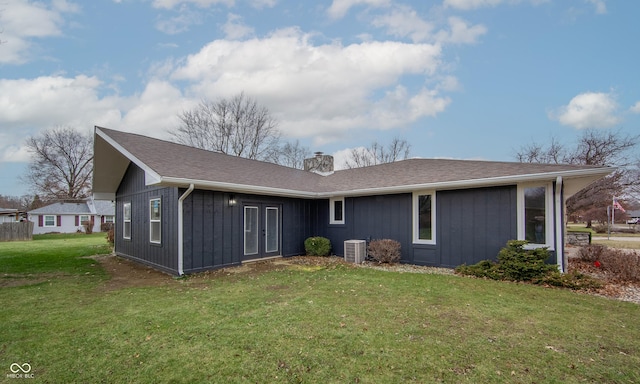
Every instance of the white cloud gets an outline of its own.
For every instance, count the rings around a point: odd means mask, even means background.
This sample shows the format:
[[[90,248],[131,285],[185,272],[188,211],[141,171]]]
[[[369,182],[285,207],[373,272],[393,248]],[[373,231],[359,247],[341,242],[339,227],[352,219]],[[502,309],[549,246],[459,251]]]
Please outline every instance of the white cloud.
[[[214,5],[221,4],[231,7],[235,4],[235,0],[153,0],[152,5],[154,8],[171,9],[175,8],[176,6],[183,5],[193,4],[200,8],[206,8],[210,7]]]
[[[371,7],[381,7],[386,6],[390,4],[390,0],[333,0],[332,5],[328,8],[327,12],[330,17],[334,19],[338,19],[344,17],[352,7],[360,5],[365,5]]]
[[[606,4],[604,0],[584,0],[587,2],[594,5],[596,13],[599,14],[606,14],[607,12]]]
[[[424,116],[434,116],[445,108],[449,101],[433,90],[420,89],[414,93],[395,87],[402,76],[409,75],[424,76],[425,81],[437,72],[440,66],[441,48],[437,45],[394,42],[366,42],[344,46],[338,43],[319,45],[312,44],[311,37],[294,28],[275,32],[266,38],[241,41],[215,40],[195,54],[188,57],[182,66],[176,68],[171,79],[191,82],[187,92],[193,98],[207,97],[211,98],[228,97],[243,91],[265,104],[280,120],[280,126],[286,135],[297,137],[317,136],[317,141],[330,141],[343,135],[344,131],[353,128],[381,129],[395,127],[412,122]],[[393,107],[405,103],[401,109]]]
[[[516,4],[520,3],[524,1],[528,2],[535,6],[540,4],[549,2],[551,0],[444,0],[443,4],[445,8],[448,7],[457,9],[462,10],[472,10],[482,8],[491,7],[495,7],[502,4]],[[593,1],[602,1],[600,0],[593,0]],[[588,1],[592,1],[592,0],[587,0]]]
[[[449,7],[462,10],[469,10],[476,9],[484,7],[494,7],[506,1],[504,0],[444,0],[443,4],[445,7]]]
[[[569,103],[569,104],[558,109],[557,113],[552,113],[548,116],[553,119],[558,120],[561,124],[571,126],[578,129],[597,128],[610,127],[620,123],[621,118],[616,115],[618,107],[614,94],[608,93],[603,93],[587,92],[575,96]]]
[[[637,101],[630,109],[630,111],[633,113],[640,113],[640,101]]]
[[[202,24],[202,16],[200,12],[193,11],[185,7],[177,15],[172,17],[159,19],[156,23],[156,28],[162,32],[170,35],[174,35],[188,31],[192,25],[197,25]]]
[[[466,21],[458,17],[450,17],[448,20],[450,31],[441,31],[437,37],[438,41],[443,43],[464,44],[472,44],[476,43],[479,37],[487,32],[487,28],[482,25],[469,26]]]
[[[0,37],[3,43],[0,58],[0,63],[19,64],[28,61],[30,57],[30,50],[35,46],[31,39],[59,36],[63,35],[62,28],[65,22],[63,13],[79,12],[79,8],[76,4],[62,0],[55,0],[50,7],[40,2],[31,2],[16,0],[5,0],[0,5],[0,23],[2,30]]]
[[[243,38],[254,34],[254,29],[248,26],[242,22],[242,17],[238,15],[229,13],[227,17],[227,21],[222,27],[223,32],[224,32],[227,39],[235,40]]]
[[[415,42],[423,42],[428,41],[431,37],[434,26],[432,23],[427,22],[420,17],[415,10],[405,6],[400,6],[395,8],[387,14],[376,17],[373,21],[373,25],[377,27],[385,27],[388,34],[398,37],[408,37]]]

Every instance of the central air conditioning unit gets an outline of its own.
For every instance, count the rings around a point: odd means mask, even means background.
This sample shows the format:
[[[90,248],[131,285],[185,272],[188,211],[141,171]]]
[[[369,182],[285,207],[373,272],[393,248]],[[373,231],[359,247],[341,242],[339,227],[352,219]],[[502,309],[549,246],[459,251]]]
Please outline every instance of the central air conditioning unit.
[[[345,240],[344,243],[344,256],[345,262],[360,264],[364,262],[366,257],[366,240]]]

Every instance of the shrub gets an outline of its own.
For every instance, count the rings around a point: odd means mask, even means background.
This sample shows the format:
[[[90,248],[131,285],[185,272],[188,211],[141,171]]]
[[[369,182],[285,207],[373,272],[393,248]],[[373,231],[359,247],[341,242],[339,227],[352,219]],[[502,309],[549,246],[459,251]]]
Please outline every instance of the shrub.
[[[86,234],[92,234],[93,232],[93,222],[89,221],[84,221],[81,223],[84,228]]]
[[[310,237],[305,240],[304,244],[307,255],[314,256],[329,256],[331,249],[331,244],[329,239],[322,237],[317,236],[315,237]]]
[[[400,261],[401,255],[401,244],[397,241],[389,239],[381,239],[379,240],[373,240],[369,243],[368,248],[368,253],[376,262],[381,263],[396,263]]]
[[[579,273],[561,274],[555,265],[547,264],[546,260],[550,257],[547,248],[525,249],[526,241],[511,240],[507,242],[507,246],[498,253],[498,262],[484,260],[471,266],[463,265],[455,269],[456,273],[497,280],[526,281],[536,284],[542,284],[577,289],[598,288],[599,283],[588,276]]]
[[[101,232],[107,232],[113,228],[114,227],[114,223],[110,222],[104,222],[106,223],[102,223],[100,229],[101,227]]]
[[[563,274],[558,271],[555,271],[535,280],[532,283],[567,288],[576,290],[583,289],[596,289],[601,287],[602,285],[599,281],[587,275],[574,271],[569,273]]]
[[[546,248],[524,249],[524,245],[528,242],[517,240],[512,240],[507,242],[507,247],[501,249],[498,255],[498,264],[503,274],[503,279],[518,281],[530,281],[534,279],[548,274],[553,271],[557,271],[556,265],[547,264],[546,261],[549,257],[549,253]]]
[[[593,244],[586,246],[582,247],[578,250],[577,255],[580,260],[590,263],[600,260],[602,255],[605,251],[607,247],[603,245],[599,244]]]
[[[114,228],[112,225],[111,228],[107,231],[106,232],[106,237],[107,241],[112,245],[110,246],[114,246],[115,238],[115,233]]]

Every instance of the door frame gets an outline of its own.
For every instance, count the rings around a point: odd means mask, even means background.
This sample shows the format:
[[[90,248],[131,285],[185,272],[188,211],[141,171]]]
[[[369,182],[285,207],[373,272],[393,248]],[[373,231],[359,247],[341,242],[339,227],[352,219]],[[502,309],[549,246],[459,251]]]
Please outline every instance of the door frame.
[[[276,257],[281,256],[282,248],[282,204],[277,203],[255,202],[243,202],[242,207],[241,219],[242,237],[242,261],[250,261]],[[277,242],[276,249],[268,252],[269,242],[268,234],[274,224],[276,232],[275,239],[271,238]],[[251,245],[256,248],[255,252],[247,253],[247,235],[256,236],[256,244]],[[247,209],[254,209],[257,214],[255,217],[250,217],[251,223],[247,222]],[[275,222],[269,220],[269,212],[276,210],[276,218]]]

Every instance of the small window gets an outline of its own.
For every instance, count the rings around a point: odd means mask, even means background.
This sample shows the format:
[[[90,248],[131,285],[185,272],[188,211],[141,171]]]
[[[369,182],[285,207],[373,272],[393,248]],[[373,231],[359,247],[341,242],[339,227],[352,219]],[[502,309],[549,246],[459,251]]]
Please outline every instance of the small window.
[[[550,246],[553,244],[551,200],[552,185],[519,185],[518,202],[519,203],[518,236],[519,240],[525,240],[534,246]]]
[[[114,216],[105,216],[104,218],[104,222],[107,223],[114,223]]]
[[[413,196],[413,201],[414,243],[435,244],[435,192],[416,192]]]
[[[89,220],[89,215],[80,215],[80,223],[82,226],[84,222],[88,222]]]
[[[47,227],[55,227],[56,225],[56,216],[54,215],[45,215],[44,218],[44,226]]]
[[[330,198],[330,224],[345,224],[344,215],[344,196],[339,198]]]
[[[161,198],[155,198],[150,200],[150,242],[152,243],[161,244]]]
[[[126,239],[131,239],[131,204],[132,203],[128,202],[123,204],[123,238]]]

